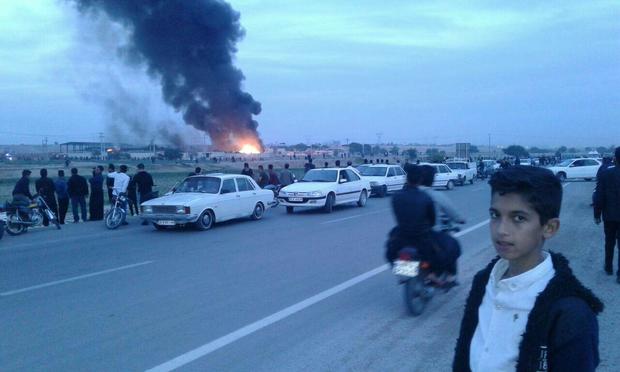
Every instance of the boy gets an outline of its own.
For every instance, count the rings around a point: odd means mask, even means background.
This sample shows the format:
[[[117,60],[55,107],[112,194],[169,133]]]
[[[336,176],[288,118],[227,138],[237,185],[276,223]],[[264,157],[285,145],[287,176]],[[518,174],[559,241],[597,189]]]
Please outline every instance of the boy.
[[[556,234],[560,225],[559,217],[562,195],[562,186],[552,172],[543,168],[516,166],[500,171],[493,175],[490,182],[492,194],[490,213],[491,238],[499,256],[474,277],[471,291],[468,297],[455,352],[453,371],[594,371],[599,362],[598,347],[598,326],[596,316],[603,308],[602,302],[580,283],[572,273],[564,256],[543,250],[544,242]]]

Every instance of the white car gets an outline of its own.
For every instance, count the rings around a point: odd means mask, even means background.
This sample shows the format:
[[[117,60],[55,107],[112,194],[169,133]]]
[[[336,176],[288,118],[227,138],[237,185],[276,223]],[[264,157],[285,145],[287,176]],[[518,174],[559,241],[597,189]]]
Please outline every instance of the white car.
[[[249,217],[255,220],[260,220],[263,216],[266,209],[275,206],[276,202],[272,191],[261,189],[252,178],[242,175],[209,174],[211,175],[188,177],[169,193],[162,197],[147,201],[141,204],[142,213],[141,218],[152,223],[156,229],[161,230],[169,226],[193,224],[200,230],[209,230],[215,222],[221,222],[233,219]]]
[[[461,186],[468,182],[473,185],[477,172],[477,168],[475,163],[471,163],[464,161],[449,161],[445,163],[451,170],[457,174],[458,178],[458,182]]]
[[[548,167],[562,182],[568,179],[584,179],[588,181],[596,178],[596,174],[602,163],[595,159],[587,158],[583,158],[579,159],[567,159],[554,166]]]
[[[434,167],[436,171],[433,184],[432,186],[435,188],[445,188],[448,190],[452,190],[459,181],[458,174],[451,170],[446,164],[438,163],[422,163],[419,165],[429,165]]]
[[[347,168],[331,168],[315,169],[308,171],[300,181],[294,184],[286,186],[279,191],[278,200],[280,204],[286,207],[287,213],[293,213],[294,209],[299,207],[324,208],[325,212],[330,213],[335,205],[350,203],[357,203],[358,206],[364,207],[368,199],[370,188],[370,183],[362,177],[356,169],[351,167]]]
[[[372,195],[377,195],[383,198],[389,192],[402,190],[406,182],[406,172],[398,165],[391,165],[388,164],[384,165],[374,165],[361,168],[360,171],[362,178],[370,182],[371,192]]]

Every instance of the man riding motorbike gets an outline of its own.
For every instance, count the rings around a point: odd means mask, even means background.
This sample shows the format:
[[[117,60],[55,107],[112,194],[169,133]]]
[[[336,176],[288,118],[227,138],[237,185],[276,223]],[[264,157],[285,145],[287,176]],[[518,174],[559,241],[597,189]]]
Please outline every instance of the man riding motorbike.
[[[18,181],[15,186],[12,192],[13,199],[11,204],[15,207],[17,207],[20,214],[22,214],[24,218],[28,219],[28,207],[33,199],[33,195],[30,192],[29,186],[31,171],[26,169],[22,171],[22,177]]]

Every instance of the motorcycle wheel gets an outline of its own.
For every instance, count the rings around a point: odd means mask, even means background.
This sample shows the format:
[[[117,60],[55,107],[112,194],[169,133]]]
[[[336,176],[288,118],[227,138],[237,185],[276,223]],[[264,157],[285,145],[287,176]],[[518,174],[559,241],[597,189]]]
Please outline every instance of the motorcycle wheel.
[[[6,230],[9,235],[14,236],[21,235],[21,234],[26,232],[27,228],[26,226],[21,224],[17,224],[9,222],[8,224],[7,222]]]
[[[429,299],[423,296],[424,292],[424,284],[420,277],[415,277],[410,279],[405,282],[404,287],[404,298],[407,309],[410,315],[414,316],[418,316],[423,313],[427,303]]]
[[[122,219],[122,213],[119,209],[115,208],[113,208],[106,214],[104,218],[106,227],[111,230],[117,228],[121,225],[123,217]]]

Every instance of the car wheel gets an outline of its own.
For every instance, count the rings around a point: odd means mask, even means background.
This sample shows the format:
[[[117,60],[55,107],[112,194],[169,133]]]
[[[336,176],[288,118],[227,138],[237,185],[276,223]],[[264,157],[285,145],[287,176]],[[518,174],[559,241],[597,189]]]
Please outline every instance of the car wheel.
[[[215,219],[212,211],[210,210],[205,210],[200,216],[195,225],[199,230],[203,230],[203,231],[211,229],[214,223],[214,219]]]
[[[381,197],[385,197],[387,195],[388,191],[387,186],[385,185],[383,185],[379,193],[380,198]]]
[[[254,211],[251,217],[252,220],[258,220],[262,219],[263,216],[265,211],[265,208],[263,204],[259,202],[260,203],[257,203],[254,209]]]
[[[449,190],[453,190],[455,185],[453,181],[451,180],[447,182],[446,189]]]
[[[567,177],[566,178],[566,174],[563,172],[561,172],[557,174],[558,179],[562,182],[565,182]]]
[[[324,208],[324,212],[326,213],[330,213],[333,211],[333,207],[335,202],[335,197],[333,193],[329,193],[331,194],[328,194]]]
[[[366,204],[368,197],[367,192],[366,190],[362,190],[358,201],[357,204],[360,207],[364,207]]]
[[[286,209],[286,213],[289,214],[293,214],[294,210],[294,207],[290,206],[287,206]]]
[[[469,183],[473,185],[474,183],[474,178],[476,177],[472,177],[469,181]]]

